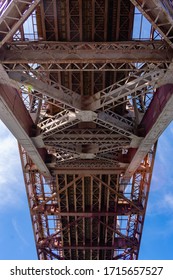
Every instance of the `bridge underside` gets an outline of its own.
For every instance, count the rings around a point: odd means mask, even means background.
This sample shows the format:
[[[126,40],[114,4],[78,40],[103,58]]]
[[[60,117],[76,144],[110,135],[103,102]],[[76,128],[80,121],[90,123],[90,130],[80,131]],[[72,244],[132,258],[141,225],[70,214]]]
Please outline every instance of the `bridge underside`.
[[[158,8],[166,17],[171,27],[172,16],[169,5],[162,7],[159,0],[146,1],[108,0],[60,0],[24,1],[4,1],[4,7],[0,9],[0,36],[1,40],[0,57],[0,117],[12,132],[19,142],[19,147],[38,256],[39,259],[107,259],[111,260],[122,259],[137,259],[138,257],[157,143],[158,138],[173,118],[173,87],[171,79],[173,51],[172,46],[171,28],[164,24],[165,16],[155,17]],[[141,17],[140,29],[142,29],[143,14],[151,23],[148,38],[142,38],[135,29],[138,13]],[[140,10],[141,14],[136,10],[135,5]],[[32,28],[27,27],[27,21]]]

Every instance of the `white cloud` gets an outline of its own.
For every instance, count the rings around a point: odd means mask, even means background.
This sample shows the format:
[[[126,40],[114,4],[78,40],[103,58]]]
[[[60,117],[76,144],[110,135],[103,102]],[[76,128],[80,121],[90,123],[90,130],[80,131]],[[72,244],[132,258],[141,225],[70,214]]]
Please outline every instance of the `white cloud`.
[[[161,193],[156,195],[149,201],[147,209],[147,214],[151,216],[168,215],[168,216],[173,213],[173,193],[167,194]]]
[[[22,242],[25,246],[29,246],[29,244],[23,235],[21,230],[18,224],[17,225],[17,221],[13,218],[12,220],[12,224],[17,235],[20,240],[21,242],[22,240]]]
[[[166,194],[163,199],[165,207],[168,209],[173,209],[173,194]]]
[[[150,190],[149,201],[147,210],[147,214],[154,216],[164,214],[169,215],[173,213],[173,122],[166,130],[160,138],[157,149],[154,167]]]
[[[171,132],[172,126],[171,124],[165,132],[160,138],[158,142],[158,146],[157,148],[153,174],[152,181],[152,187],[151,191],[153,190],[155,191],[156,189],[160,191],[164,188],[164,191],[167,186],[172,184],[173,186],[173,175],[172,168],[173,160],[172,162],[173,148],[173,135]]]
[[[17,142],[1,121],[0,124],[0,210],[5,209],[8,205],[8,209],[10,207],[18,207],[22,201],[22,196],[24,193],[25,188],[21,171],[21,165],[19,157],[18,147]]]

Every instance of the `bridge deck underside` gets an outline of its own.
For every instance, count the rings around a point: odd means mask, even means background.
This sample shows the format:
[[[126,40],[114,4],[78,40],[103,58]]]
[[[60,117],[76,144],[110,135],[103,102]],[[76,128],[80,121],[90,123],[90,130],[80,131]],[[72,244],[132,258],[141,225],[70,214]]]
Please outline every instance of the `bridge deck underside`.
[[[147,127],[148,120],[141,121],[149,109],[157,83],[163,79],[172,57],[172,49],[163,41],[154,41],[151,34],[151,41],[132,42],[133,33],[134,9],[133,1],[119,0],[80,0],[43,0],[36,7],[32,20],[34,34],[37,38],[36,42],[31,41],[22,24],[11,40],[5,43],[0,51],[1,57],[1,63],[5,72],[3,79],[7,79],[9,83],[20,85],[20,93],[26,108],[30,112],[32,128],[29,137],[36,150],[47,150],[47,157],[45,163],[51,174],[52,178],[44,177],[29,156],[29,152],[19,145],[20,152],[38,255],[39,259],[137,259],[139,250],[156,148],[155,142],[161,130],[153,135]],[[151,123],[153,127],[157,117],[152,116]],[[8,21],[9,29],[13,23]]]

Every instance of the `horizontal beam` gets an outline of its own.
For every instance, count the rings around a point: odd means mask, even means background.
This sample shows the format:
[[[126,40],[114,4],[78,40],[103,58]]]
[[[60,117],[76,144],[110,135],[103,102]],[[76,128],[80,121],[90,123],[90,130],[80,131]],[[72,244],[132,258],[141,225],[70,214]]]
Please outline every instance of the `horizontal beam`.
[[[57,171],[59,175],[59,173],[63,172],[63,174],[67,174],[70,172],[74,172],[75,174],[79,174],[77,173],[82,172],[82,174],[88,170],[91,170],[91,174],[93,170],[97,170],[98,175],[99,174],[106,172],[107,175],[108,173],[108,169],[110,169],[111,174],[116,174],[120,172],[120,174],[122,170],[127,167],[123,162],[123,166],[116,162],[108,161],[104,159],[93,159],[87,160],[79,159],[75,159],[75,160],[63,162],[64,161],[52,163],[51,162],[50,167],[50,168],[54,169],[51,171],[56,174],[57,174]]]
[[[109,169],[107,169],[101,166],[97,168],[93,166],[92,165],[92,169],[90,169],[90,165],[88,162],[88,166],[85,166],[88,168],[83,168],[76,164],[76,167],[74,163],[72,163],[70,167],[69,165],[67,168],[60,166],[58,166],[58,170],[52,170],[52,173],[56,175],[59,174],[63,174],[72,175],[79,174],[83,176],[85,175],[89,176],[93,174],[95,175],[97,174],[101,174],[110,175],[114,174],[119,175],[125,172],[125,168],[121,168],[116,166],[111,166],[113,165],[109,164]]]
[[[51,244],[53,248],[58,249],[58,251],[65,250],[85,250],[83,251],[88,250],[108,250],[119,249],[127,247],[127,245],[125,241],[123,247],[119,246],[115,244],[110,246],[105,246],[107,245],[103,246],[96,246],[88,245],[90,246],[85,245],[81,246],[75,245],[77,246],[62,246],[57,244],[56,246],[56,241],[53,245]],[[48,245],[46,243],[42,245],[41,242],[39,243],[37,243],[37,248],[42,249],[40,248],[48,247]]]
[[[74,141],[76,144],[77,139],[79,139],[79,141],[85,141],[89,142],[91,141],[92,143],[96,141],[106,142],[107,141],[113,141],[118,142],[125,139],[124,137],[117,135],[117,133],[113,133],[113,132],[107,129],[103,128],[93,128],[87,129],[89,128],[83,129],[76,128],[74,129],[70,128],[72,129],[68,129],[65,131],[60,132],[62,133],[55,134],[49,138],[50,140],[55,141],[61,141],[67,142]]]
[[[4,49],[0,51],[0,62],[5,64],[26,63],[37,63],[41,65],[51,63],[49,64],[63,63],[61,64],[76,63],[98,63],[109,62],[113,63],[132,62],[170,62],[173,57],[173,51],[166,46],[163,42],[151,41],[141,42],[133,41],[128,42],[101,42],[97,43],[91,42],[73,42],[75,43],[67,42],[26,42],[21,43],[21,42],[8,43],[8,49]]]
[[[88,62],[84,63],[82,60],[82,63],[62,63],[56,63],[40,64],[38,68],[35,68],[35,64],[34,63],[30,63],[28,68],[28,64],[24,63],[9,64],[3,63],[2,64],[4,68],[8,73],[11,72],[18,72],[25,71],[26,73],[30,73],[32,72],[34,74],[39,73],[43,73],[47,72],[51,73],[64,72],[77,72],[81,71],[86,72],[101,72],[105,71],[114,72],[126,72],[124,73],[131,72],[136,73],[141,71],[139,67],[134,68],[134,62],[128,63],[126,62],[120,63],[109,61],[110,62],[104,61],[99,61],[99,63]],[[152,62],[155,67],[163,69],[167,66],[161,62]],[[141,70],[146,71],[150,71],[151,67],[151,63],[149,62],[144,64]]]
[[[131,177],[136,170],[140,165],[142,161],[147,154],[158,139],[159,137],[173,119],[173,84],[167,84],[157,89],[151,102],[149,107],[144,116],[139,126],[139,129],[142,129],[145,135],[134,155],[124,175],[127,178]]]
[[[118,138],[116,133],[105,136],[106,135],[90,135],[92,134],[86,135],[88,134],[80,135],[82,134],[77,135],[71,134],[72,135],[68,134],[67,135],[59,133],[59,135],[57,134],[50,137],[46,140],[45,138],[44,143],[47,145],[55,145],[59,143],[60,144],[77,144],[75,143],[82,144],[94,143],[107,144],[117,144],[121,145],[121,143],[125,141],[131,143],[129,142],[131,141],[126,138],[120,136],[119,138]],[[39,138],[41,136],[38,136],[38,140]],[[71,135],[71,139],[70,137]]]
[[[98,246],[90,245],[86,245],[88,244],[82,245],[63,245],[63,247],[60,243],[60,240],[57,238],[51,239],[53,240],[48,239],[44,239],[39,241],[37,244],[37,248],[42,248],[51,246],[51,248],[55,248],[59,250],[73,250],[71,249],[80,250],[106,250],[119,249],[124,248],[137,246],[137,239],[135,244],[130,238],[125,239],[120,237],[118,237],[116,238],[114,238],[114,243],[111,245],[110,246],[106,245],[96,245]]]
[[[49,170],[45,163],[47,153],[45,149],[37,149],[34,144],[30,137],[32,136],[32,129],[34,124],[27,110],[26,109],[20,96],[16,89],[4,85],[0,85],[0,117],[4,123],[27,152],[32,161],[36,164],[37,167],[42,174],[47,177],[51,177]]]
[[[62,216],[69,217],[85,217],[89,218],[96,217],[107,217],[111,216],[115,217],[117,215],[123,215],[138,214],[143,213],[143,209],[141,205],[141,210],[138,210],[129,204],[125,203],[120,203],[122,204],[117,205],[117,210],[114,212],[67,212],[59,211],[59,209],[54,205],[56,204],[47,204],[42,207],[38,208],[31,209],[31,213],[34,215],[38,214],[51,215],[55,215],[59,217],[64,217]]]

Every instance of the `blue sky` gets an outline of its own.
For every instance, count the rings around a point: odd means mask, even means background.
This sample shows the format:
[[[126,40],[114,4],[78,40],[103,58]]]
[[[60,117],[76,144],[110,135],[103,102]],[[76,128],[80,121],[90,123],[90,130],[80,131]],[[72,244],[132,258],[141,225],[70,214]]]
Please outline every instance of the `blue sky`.
[[[28,204],[26,197],[25,188],[19,155],[18,150],[17,142],[11,134],[7,129],[1,121],[0,123],[0,181],[0,237],[0,259],[35,259],[37,258],[33,236]]]
[[[30,217],[21,167],[16,141],[4,125],[0,121],[0,155],[1,153],[0,162],[0,231],[1,235],[0,242],[0,259],[37,259],[37,258]],[[173,122],[160,138],[157,151],[148,205],[143,234],[139,259],[173,259],[173,173],[172,165],[173,145]]]
[[[140,255],[139,254],[140,259],[173,259],[173,159],[173,121],[162,135],[159,140],[155,161],[154,170],[151,185],[146,217],[145,221],[142,241]]]

